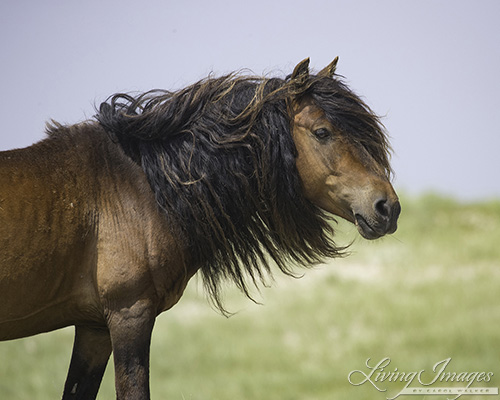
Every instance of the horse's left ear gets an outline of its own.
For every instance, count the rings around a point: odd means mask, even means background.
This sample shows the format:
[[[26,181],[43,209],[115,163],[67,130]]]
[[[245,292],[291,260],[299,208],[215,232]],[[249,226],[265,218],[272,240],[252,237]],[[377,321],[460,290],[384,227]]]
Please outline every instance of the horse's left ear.
[[[332,78],[335,73],[338,61],[338,55],[332,62],[318,73],[318,76],[322,76]]]
[[[295,81],[299,86],[306,81],[309,76],[309,66],[310,60],[311,59],[307,58],[298,63],[296,67],[295,67],[290,79],[291,81]]]

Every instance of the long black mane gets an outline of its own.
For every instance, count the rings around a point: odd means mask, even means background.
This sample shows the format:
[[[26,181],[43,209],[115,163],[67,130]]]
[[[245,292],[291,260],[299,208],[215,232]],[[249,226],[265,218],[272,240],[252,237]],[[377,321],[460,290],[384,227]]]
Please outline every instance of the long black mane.
[[[131,158],[141,165],[146,174],[159,206],[188,245],[191,259],[200,266],[205,285],[215,305],[223,311],[219,288],[222,279],[231,279],[249,297],[247,279],[256,284],[270,274],[270,259],[284,272],[291,275],[291,264],[307,265],[319,262],[326,257],[339,257],[343,250],[334,244],[331,218],[304,197],[300,180],[295,164],[297,153],[291,134],[290,97],[309,95],[322,107],[333,124],[340,127],[355,143],[368,151],[389,174],[390,169],[387,157],[388,144],[378,119],[365,104],[338,79],[311,75],[307,84],[299,88],[288,79],[246,77],[233,74],[218,78],[208,78],[177,92],[156,90],[135,96],[117,93],[101,105],[96,118]]]

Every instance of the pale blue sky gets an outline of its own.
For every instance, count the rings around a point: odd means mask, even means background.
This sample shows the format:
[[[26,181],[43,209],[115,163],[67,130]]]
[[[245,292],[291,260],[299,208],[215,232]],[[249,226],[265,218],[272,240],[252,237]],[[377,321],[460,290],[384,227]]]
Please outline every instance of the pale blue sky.
[[[43,138],[44,122],[51,118],[64,123],[75,123],[93,115],[93,106],[115,92],[148,90],[152,88],[176,89],[202,78],[212,71],[219,74],[247,67],[256,74],[288,74],[297,62],[309,56],[313,68],[320,69],[338,55],[340,59],[337,71],[384,118],[395,152],[393,159],[396,187],[415,193],[432,190],[466,199],[500,196],[500,23],[500,0],[337,1],[247,1],[138,1],[74,0],[54,1],[3,0],[0,4],[0,64],[2,95],[0,99],[0,149],[26,146]]]

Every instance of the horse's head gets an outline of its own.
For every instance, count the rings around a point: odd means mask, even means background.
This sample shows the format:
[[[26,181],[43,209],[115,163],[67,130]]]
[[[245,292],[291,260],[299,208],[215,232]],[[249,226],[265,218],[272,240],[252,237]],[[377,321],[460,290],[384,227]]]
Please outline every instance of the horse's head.
[[[296,164],[302,182],[305,195],[309,200],[321,208],[354,223],[363,237],[367,239],[374,239],[395,232],[401,208],[398,198],[389,180],[388,145],[386,137],[377,118],[365,104],[340,81],[333,78],[337,59],[317,75],[309,75],[308,59],[298,64],[290,80],[294,94],[291,104],[293,137],[298,153]]]

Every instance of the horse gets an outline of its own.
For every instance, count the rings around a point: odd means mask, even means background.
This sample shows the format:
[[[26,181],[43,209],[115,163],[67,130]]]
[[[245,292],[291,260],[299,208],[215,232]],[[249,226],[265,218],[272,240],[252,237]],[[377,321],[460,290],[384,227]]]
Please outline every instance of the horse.
[[[209,77],[178,91],[154,90],[136,95],[117,93],[98,106],[94,118],[74,125],[62,125],[54,121],[47,123],[47,137],[30,147],[0,152],[0,340],[11,340],[75,325],[74,345],[62,399],[95,399],[109,358],[114,354],[116,399],[150,399],[149,370],[151,333],[157,316],[177,304],[190,278],[199,271],[212,305],[227,315],[220,293],[221,282],[231,281],[251,299],[249,288],[266,282],[275,267],[292,276],[296,266],[311,266],[325,259],[344,255],[346,248],[335,245],[333,223],[338,216],[355,224],[362,238],[375,239],[396,231],[401,205],[391,183],[390,143],[379,117],[335,73],[338,58],[316,74],[309,71],[309,59],[302,60],[287,77],[258,77],[240,73]]]

